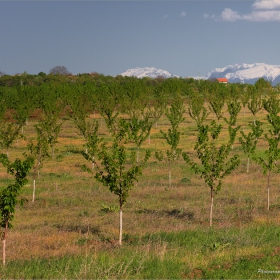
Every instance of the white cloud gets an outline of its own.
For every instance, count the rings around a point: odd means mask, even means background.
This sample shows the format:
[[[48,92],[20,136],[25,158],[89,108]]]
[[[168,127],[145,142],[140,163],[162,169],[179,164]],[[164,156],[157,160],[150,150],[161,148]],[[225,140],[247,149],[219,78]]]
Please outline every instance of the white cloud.
[[[222,12],[221,16],[222,20],[229,21],[235,21],[241,19],[241,16],[237,13],[239,12],[234,11],[229,8],[227,8]]]
[[[184,13],[183,11],[181,14],[181,17],[185,17],[186,15],[185,11]]]
[[[268,10],[280,8],[280,0],[256,0],[254,4],[252,5],[254,9],[263,9],[261,10],[270,9]]]
[[[255,0],[255,1],[252,6],[254,10],[251,13],[247,14],[239,14],[239,12],[231,10],[230,8],[225,8],[220,17],[215,17],[216,20],[231,21],[231,22],[239,20],[254,21],[264,21],[280,21],[280,0]],[[206,19],[205,15],[204,16]]]
[[[242,17],[244,20],[253,21],[280,21],[280,11],[276,10],[274,11],[254,11],[250,14],[249,15],[245,15]]]

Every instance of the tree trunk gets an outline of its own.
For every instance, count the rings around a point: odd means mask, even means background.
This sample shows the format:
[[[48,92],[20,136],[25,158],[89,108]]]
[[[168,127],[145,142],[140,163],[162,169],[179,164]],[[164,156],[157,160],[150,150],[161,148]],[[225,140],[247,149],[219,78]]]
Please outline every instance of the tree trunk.
[[[3,246],[2,250],[3,256],[3,266],[5,266],[6,262],[6,239],[3,239],[2,242]]]
[[[35,193],[36,185],[36,181],[34,178],[33,183],[33,189],[32,202],[36,201],[35,200]]]
[[[122,245],[122,205],[120,205],[119,218],[119,245]]]
[[[140,147],[138,145],[137,150],[137,164],[139,161],[139,157],[140,151]]]
[[[210,226],[212,226],[212,222],[213,212],[213,197],[214,199],[213,194],[213,190],[211,187],[211,198],[210,213]]]
[[[2,245],[3,243],[2,252],[2,261],[4,267],[6,263],[6,240],[8,228],[8,223],[6,220],[4,235],[3,234]]]
[[[248,156],[247,161],[247,173],[249,173],[250,162],[250,158]]]
[[[171,167],[171,162],[170,161],[168,162],[169,168],[169,187],[171,187],[172,181]]]
[[[269,170],[267,178],[268,180],[267,195],[267,210],[271,209],[270,208],[270,172]]]

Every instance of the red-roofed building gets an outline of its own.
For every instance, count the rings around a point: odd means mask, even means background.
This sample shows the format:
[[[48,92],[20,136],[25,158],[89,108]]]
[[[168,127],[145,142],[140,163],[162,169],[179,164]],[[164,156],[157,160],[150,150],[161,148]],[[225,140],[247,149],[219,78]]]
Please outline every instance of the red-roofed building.
[[[216,78],[215,80],[220,83],[224,83],[227,84],[228,83],[228,79],[226,78]]]

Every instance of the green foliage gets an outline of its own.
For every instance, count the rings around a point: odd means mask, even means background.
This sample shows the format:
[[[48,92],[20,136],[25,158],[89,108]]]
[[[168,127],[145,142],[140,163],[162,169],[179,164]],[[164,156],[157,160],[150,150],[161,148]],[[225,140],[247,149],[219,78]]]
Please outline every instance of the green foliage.
[[[127,136],[128,140],[133,141],[137,148],[137,152],[136,157],[138,163],[139,159],[139,151],[141,146],[145,140],[149,137],[152,127],[162,114],[162,107],[158,106],[160,107],[153,108],[133,109],[135,110],[129,109],[128,111],[129,119],[123,119],[119,122],[123,123],[121,125],[126,131]]]
[[[6,150],[6,151],[8,155],[8,150],[16,139],[21,135],[20,133],[21,125],[16,123],[4,121],[1,121],[0,124],[0,147]]]
[[[172,103],[170,108],[167,108],[165,113],[171,125],[171,128],[169,128],[167,133],[161,130],[160,131],[161,134],[166,141],[169,146],[169,148],[166,152],[166,161],[168,162],[169,166],[169,186],[171,186],[171,164],[176,160],[178,160],[183,150],[179,148],[180,136],[179,126],[185,119],[185,117],[183,116],[186,111],[184,106],[184,102],[181,99],[177,97]],[[158,160],[161,161],[164,159],[163,153],[160,151],[156,151],[155,155]]]
[[[166,141],[170,148],[170,149],[166,151],[167,159],[168,162],[172,162],[177,159],[178,159],[181,154],[181,149],[178,148],[178,147],[180,140],[180,136],[179,125],[186,119],[182,116],[185,112],[184,103],[179,100],[176,101],[176,102],[171,105],[171,108],[166,110],[166,116],[171,124],[171,128],[169,128],[167,133],[161,130],[160,132]]]
[[[7,168],[7,173],[13,175],[15,178],[15,182],[9,185],[8,187],[1,191],[0,196],[0,205],[1,221],[0,226],[6,230],[7,228],[11,228],[12,226],[11,222],[14,218],[15,208],[18,202],[19,202],[17,198],[21,189],[27,182],[26,176],[34,163],[34,159],[32,157],[28,157],[23,161],[17,158],[14,162],[10,162],[6,154],[0,154],[0,161],[3,165],[3,166]],[[6,231],[2,234],[2,239],[6,237]]]
[[[245,108],[247,106],[250,99],[249,93],[244,89],[242,93],[240,94],[240,98],[243,108]]]
[[[279,139],[275,138],[269,138],[268,135],[265,135],[265,139],[267,140],[268,144],[268,148],[265,152],[265,156],[263,157],[254,157],[255,161],[261,166],[263,170],[263,174],[266,175],[267,173],[271,174],[269,173],[274,170],[276,167],[278,172],[280,171],[279,167],[277,167],[277,160],[280,159]]]
[[[259,139],[263,132],[262,125],[263,124],[259,121],[254,122],[256,123],[249,123],[248,126],[250,129],[249,133],[247,134],[244,133],[244,131],[240,131],[241,135],[241,136],[239,139],[240,142],[242,146],[242,148],[244,152],[247,156],[253,155],[254,151],[255,151],[258,139]]]
[[[61,121],[60,114],[64,106],[64,104],[61,99],[56,99],[56,95],[51,95],[51,97],[47,98],[46,97],[42,97],[41,104],[42,110],[43,108],[43,113],[42,118],[36,126],[37,133],[41,134],[42,138],[46,139],[48,144],[51,148],[52,152],[52,157],[54,157],[54,150],[55,144],[59,141],[57,141],[59,134],[61,130],[62,123]],[[48,92],[52,89],[46,88],[44,88],[44,91]]]
[[[190,99],[188,111],[191,118],[195,120],[197,125],[198,126],[202,124],[209,114],[204,106],[204,98],[201,96],[194,96]]]
[[[248,92],[251,97],[248,103],[248,108],[253,115],[254,117],[254,122],[255,120],[256,114],[261,110],[263,105],[262,104],[262,100],[261,95],[259,95],[256,91],[255,87],[251,86],[252,87],[248,87]]]
[[[280,100],[278,99],[278,95],[274,94],[271,94],[268,99],[263,100],[263,105],[264,109],[268,112],[269,115],[278,115],[278,114],[280,111]]]
[[[229,125],[234,126],[236,125],[237,118],[239,111],[240,113],[241,108],[241,104],[235,99],[234,99],[227,102],[227,110],[230,115],[230,117],[229,119],[225,118],[224,119]]]
[[[261,94],[264,90],[269,89],[271,88],[271,83],[270,81],[266,80],[263,78],[259,78],[257,82],[256,80],[255,87]]]
[[[247,170],[247,174],[249,171],[249,158],[251,158],[254,156],[254,152],[255,152],[258,140],[261,136],[263,132],[262,125],[263,124],[259,121],[255,121],[254,123],[249,123],[248,126],[250,129],[250,130],[247,135],[245,132],[241,130],[240,133],[241,133],[241,137],[239,137],[239,141],[241,144],[243,152],[245,153],[248,159]]]
[[[44,128],[42,128],[39,124],[34,126],[36,131],[37,136],[36,140],[32,139],[29,141],[28,146],[27,145],[28,150],[35,159],[35,162],[33,168],[33,178],[35,181],[36,175],[36,173],[39,173],[39,171],[43,166],[44,161],[48,158],[50,158],[49,149],[49,147],[48,134],[45,133]]]
[[[220,190],[222,184],[222,180],[225,176],[230,174],[237,166],[239,163],[238,155],[228,158],[231,150],[231,146],[236,136],[236,129],[229,128],[229,139],[227,144],[222,144],[219,146],[212,140],[218,139],[221,131],[221,126],[214,121],[212,121],[210,126],[208,125],[203,125],[198,128],[199,130],[198,140],[195,148],[197,155],[201,162],[200,166],[196,163],[190,160],[189,156],[185,153],[183,153],[184,160],[191,165],[192,169],[203,178],[206,184],[210,187],[211,191],[214,191],[215,193]]]
[[[107,213],[112,212],[116,212],[118,211],[118,207],[115,205],[110,205],[108,206],[104,204],[102,204],[101,207],[101,211]]]
[[[150,155],[150,151],[146,151],[145,158],[140,162],[136,162],[128,163],[132,159],[128,154],[128,149],[124,145],[124,141],[127,136],[126,126],[123,126],[124,122],[120,121],[118,133],[114,135],[113,146],[108,147],[104,142],[98,154],[98,156],[101,161],[100,165],[101,166],[97,165],[97,170],[95,176],[95,178],[105,186],[109,187],[109,190],[113,193],[118,196],[120,213],[120,227],[119,244],[122,245],[122,206],[126,203],[129,193],[130,189],[133,187],[134,183],[138,181],[138,177],[142,175],[142,171],[151,154]]]
[[[91,158],[91,161],[94,162],[94,157],[96,156],[98,149],[99,144],[104,140],[98,136],[98,133],[99,125],[97,121],[93,121],[95,122],[88,122],[86,125],[86,129],[85,133],[86,145],[85,143],[86,148],[86,152],[83,153],[84,156],[89,162]]]
[[[129,111],[129,119],[125,120],[127,128],[128,136],[129,139],[133,141],[136,145],[138,147],[140,147],[144,141],[148,138],[149,135],[154,122],[151,118],[151,114],[150,111],[145,111],[145,109],[141,110]]]
[[[280,138],[280,117],[277,115],[280,111],[280,104],[278,99],[273,95],[271,95],[268,100],[264,100],[264,109],[268,112],[267,116],[268,122],[272,125],[268,132],[264,135],[267,142],[268,146],[263,156],[255,156],[254,159],[263,169],[263,174],[267,176],[268,181],[267,186],[267,211],[270,207],[270,181],[271,173],[276,170],[278,172],[280,171],[280,167],[278,166],[277,162],[280,158],[280,150],[279,146]]]
[[[269,131],[270,135],[274,135],[274,136],[278,137],[280,133],[280,118],[278,115],[280,112],[280,100],[279,100],[277,95],[271,95],[268,99],[263,101],[263,106],[264,108],[267,112],[267,119],[268,121],[271,125],[271,130]]]
[[[194,148],[200,161],[200,165],[195,162],[196,161],[190,159],[186,152],[183,153],[183,157],[186,163],[190,164],[195,173],[200,175],[204,180],[206,184],[210,189],[211,195],[210,220],[210,227],[212,224],[212,218],[213,196],[221,189],[222,183],[222,179],[229,174],[239,165],[240,161],[237,155],[230,156],[231,147],[234,142],[238,128],[232,128],[230,125],[228,128],[229,137],[226,144],[218,144],[217,141],[220,135],[222,126],[218,124],[213,120],[210,125],[202,125],[198,127],[198,131],[197,142]]]
[[[109,85],[107,86],[103,86],[102,89],[102,96],[101,93],[98,97],[97,102],[97,106],[101,115],[104,119],[108,129],[110,133],[116,133],[116,129],[115,124],[117,123],[117,119],[119,115],[119,111],[117,109],[119,102],[120,97],[116,91],[114,89],[114,85]]]
[[[133,163],[131,167],[127,165],[127,161],[129,158],[125,146],[119,142],[116,138],[111,148],[103,144],[101,150],[98,155],[101,160],[101,166],[98,166],[98,170],[95,176],[95,178],[106,186],[108,186],[110,191],[119,197],[119,204],[121,208],[124,205],[128,197],[131,188],[138,179],[141,174],[145,164],[150,156],[150,152],[147,150],[144,160],[139,163]]]
[[[210,105],[209,107],[210,111],[212,111],[215,115],[218,121],[222,118],[223,114],[223,108],[225,103],[225,99],[223,95],[221,94],[216,94],[212,96],[211,96],[209,101]]]

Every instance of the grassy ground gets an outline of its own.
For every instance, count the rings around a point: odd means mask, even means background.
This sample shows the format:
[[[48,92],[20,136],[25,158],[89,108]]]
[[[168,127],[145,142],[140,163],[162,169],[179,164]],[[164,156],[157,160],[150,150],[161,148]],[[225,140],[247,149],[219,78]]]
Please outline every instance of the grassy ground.
[[[66,120],[63,124],[54,159],[44,163],[38,179],[35,202],[32,204],[32,180],[30,175],[29,185],[25,186],[21,196],[29,200],[22,206],[18,206],[14,222],[14,228],[9,231],[7,242],[7,266],[0,269],[1,278],[19,278],[23,279],[40,278],[67,279],[84,278],[169,279],[198,278],[218,279],[227,278],[273,278],[277,278],[280,270],[279,240],[280,234],[280,193],[277,188],[279,175],[273,173],[271,192],[271,211],[266,211],[266,179],[259,166],[252,162],[249,174],[246,173],[246,160],[238,143],[233,146],[233,151],[241,155],[241,164],[231,175],[225,178],[223,187],[214,198],[213,227],[209,228],[210,190],[206,187],[202,179],[195,175],[182,160],[177,161],[172,168],[172,187],[168,186],[168,167],[166,163],[156,161],[155,157],[151,158],[143,175],[131,192],[124,210],[124,244],[121,248],[117,245],[118,237],[118,218],[117,197],[95,180],[92,175],[83,171],[81,166],[88,163],[75,151],[82,148],[83,141],[71,120]],[[167,130],[169,126],[167,119],[163,118],[153,127],[150,141],[144,142],[143,149],[164,150],[168,147],[160,136],[160,130]],[[182,133],[181,146],[183,150],[192,153],[196,134],[194,122],[186,114],[186,120],[181,126]],[[9,152],[11,158],[21,157],[22,152],[26,151],[26,141],[20,140]],[[36,134],[33,125],[37,122],[31,119],[23,130],[28,140]],[[247,110],[244,116],[241,112],[237,121],[243,126],[253,118]],[[0,167],[1,187],[6,186],[11,179],[6,175],[4,167]],[[107,130],[103,120],[100,133],[107,138]],[[266,116],[260,112],[258,119],[264,121]],[[261,147],[265,148],[265,141],[261,139]],[[214,117],[210,115],[209,120]]]

